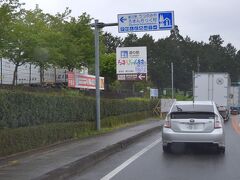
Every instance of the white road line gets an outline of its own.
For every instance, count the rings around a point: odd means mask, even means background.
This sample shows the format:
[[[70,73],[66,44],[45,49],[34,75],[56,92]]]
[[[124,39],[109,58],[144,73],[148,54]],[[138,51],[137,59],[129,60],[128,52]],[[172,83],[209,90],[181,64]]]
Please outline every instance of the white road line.
[[[146,152],[155,146],[159,143],[161,142],[161,138],[155,141],[151,144],[143,149],[141,151],[134,155],[126,161],[112,171],[100,179],[101,180],[110,180],[112,178],[121,171],[134,161]]]

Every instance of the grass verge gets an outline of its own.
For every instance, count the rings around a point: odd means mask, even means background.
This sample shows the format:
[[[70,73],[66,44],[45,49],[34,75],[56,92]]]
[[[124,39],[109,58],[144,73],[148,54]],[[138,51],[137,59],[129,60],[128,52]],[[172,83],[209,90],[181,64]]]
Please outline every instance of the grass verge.
[[[90,136],[106,133],[116,129],[125,127],[131,125],[142,123],[147,118],[152,117],[152,112],[138,112],[134,113],[126,114],[118,116],[112,116],[105,118],[101,120],[101,127],[102,127],[100,131],[95,131],[95,122],[87,122],[65,123],[54,123],[37,126],[11,129],[0,129],[0,157],[8,156],[9,155],[30,150],[62,142],[63,141],[74,139],[77,139]]]

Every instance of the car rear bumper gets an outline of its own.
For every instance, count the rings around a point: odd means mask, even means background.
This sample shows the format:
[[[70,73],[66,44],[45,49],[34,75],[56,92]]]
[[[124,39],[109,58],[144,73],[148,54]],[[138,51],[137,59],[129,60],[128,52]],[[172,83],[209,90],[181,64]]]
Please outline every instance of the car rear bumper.
[[[168,128],[163,128],[162,137],[163,145],[166,145],[170,143],[178,142],[201,143],[211,143],[216,144],[220,146],[225,146],[225,138],[224,134],[223,129],[214,129],[212,132],[208,133],[190,133],[174,132],[172,129]]]

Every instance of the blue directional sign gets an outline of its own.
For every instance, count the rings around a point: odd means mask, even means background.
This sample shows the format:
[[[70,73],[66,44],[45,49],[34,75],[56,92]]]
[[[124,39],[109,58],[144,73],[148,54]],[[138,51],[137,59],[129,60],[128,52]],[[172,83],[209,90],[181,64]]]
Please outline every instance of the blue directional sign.
[[[151,12],[141,13],[123,14],[119,14],[118,17],[118,27],[119,33],[127,33],[136,32],[151,31],[170,30],[174,28],[174,12],[172,11],[164,11],[162,12]]]

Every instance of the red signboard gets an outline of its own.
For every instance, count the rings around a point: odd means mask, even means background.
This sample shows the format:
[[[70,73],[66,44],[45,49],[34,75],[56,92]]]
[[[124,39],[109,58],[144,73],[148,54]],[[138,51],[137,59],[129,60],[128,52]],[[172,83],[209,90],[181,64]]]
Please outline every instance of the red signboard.
[[[84,75],[79,73],[69,72],[68,73],[68,87],[76,88],[87,89],[96,89],[96,80],[95,76],[91,75]],[[104,77],[100,77],[99,80],[99,88],[100,90],[104,90]]]
[[[74,72],[68,72],[68,87],[75,87],[76,85],[75,77]]]

